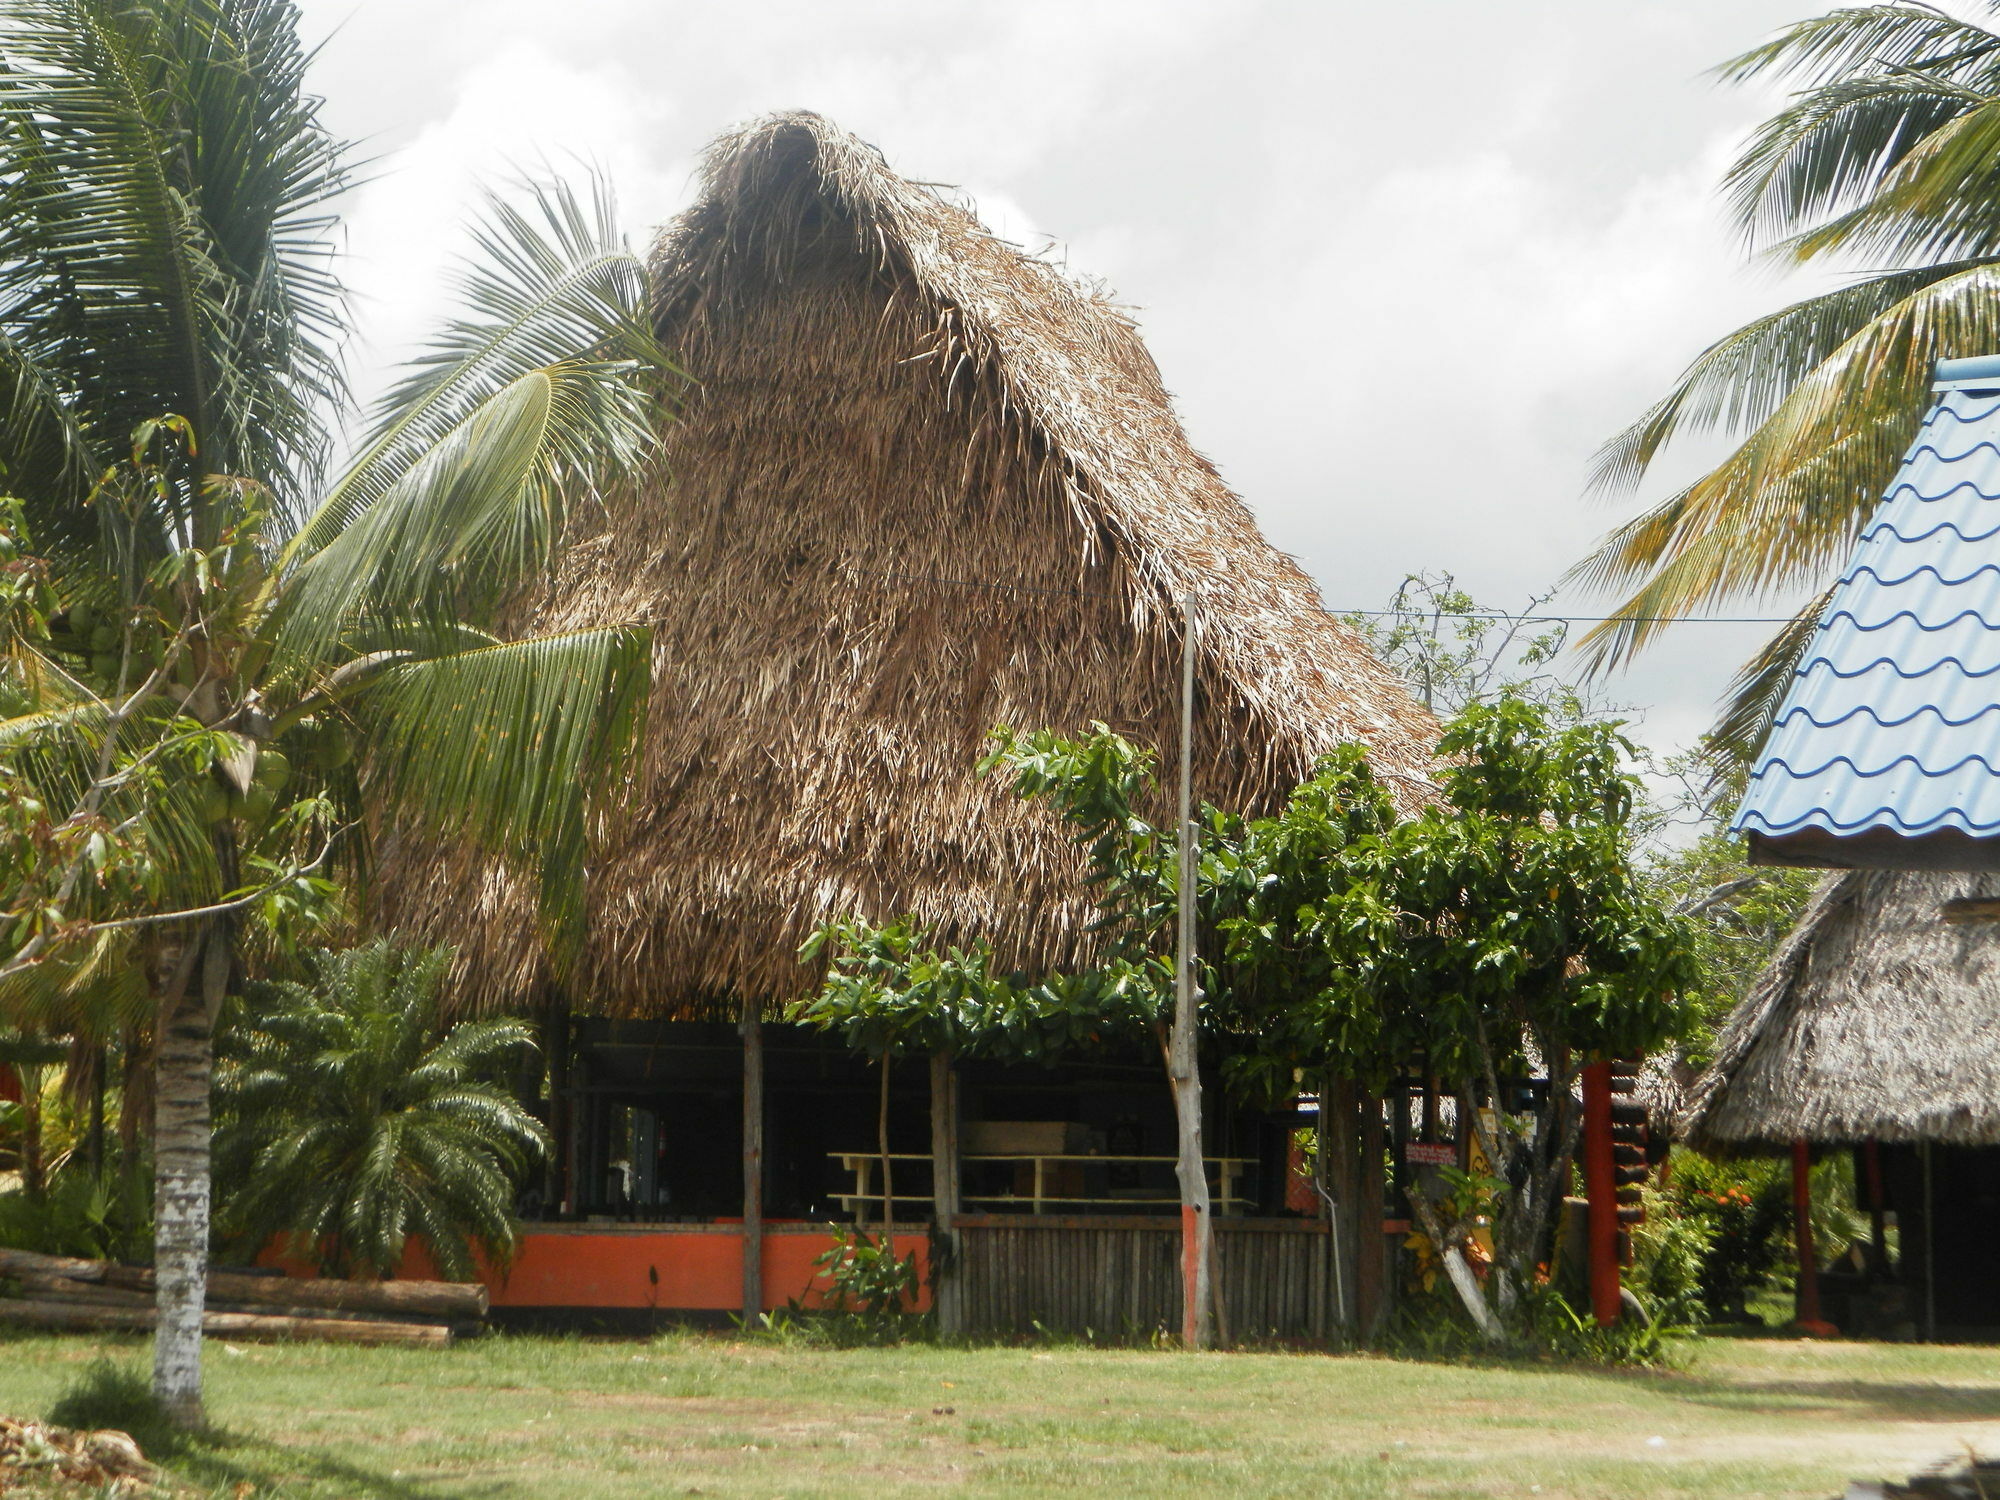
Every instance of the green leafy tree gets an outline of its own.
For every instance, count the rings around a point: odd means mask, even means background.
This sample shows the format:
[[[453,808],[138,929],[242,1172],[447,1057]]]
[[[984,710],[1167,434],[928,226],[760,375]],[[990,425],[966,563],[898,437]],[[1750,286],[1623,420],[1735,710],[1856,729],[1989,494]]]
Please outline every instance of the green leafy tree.
[[[0,894],[0,978],[108,939],[144,979],[155,1029],[156,1387],[176,1418],[200,1417],[200,1321],[210,1216],[212,1026],[257,931],[323,907],[338,835],[371,815],[481,844],[541,879],[544,926],[559,934],[576,912],[589,807],[616,786],[639,729],[651,648],[639,625],[524,638],[507,630],[506,603],[548,567],[570,506],[646,454],[656,429],[659,358],[646,325],[644,265],[620,242],[607,195],[588,205],[557,184],[536,188],[526,209],[495,202],[461,282],[463,305],[334,465],[326,415],[345,411],[336,352],[347,322],[332,272],[329,201],[349,183],[345,150],[319,125],[289,0],[0,0],[0,164],[9,210],[0,220],[0,464],[64,613],[9,639],[8,692],[32,701],[0,727],[0,762],[35,809],[4,828],[9,885]]]
[[[1622,663],[1672,621],[1735,600],[1824,587],[1886,487],[1925,410],[1935,360],[2000,351],[2000,36],[1987,22],[2000,6],[1981,0],[1957,14],[1919,0],[1844,7],[1794,25],[1716,70],[1726,82],[1784,80],[1797,90],[1752,136],[1724,181],[1729,204],[1746,241],[1782,265],[1855,260],[1869,269],[1845,284],[1762,317],[1712,343],[1652,407],[1599,453],[1595,481],[1608,489],[1637,483],[1676,440],[1721,431],[1739,442],[1722,463],[1613,531],[1576,570],[1587,581],[1630,591],[1583,643],[1598,666]],[[1820,611],[1817,599],[1741,670],[1711,746],[1722,756],[1745,759],[1759,742]]]
[[[445,1021],[442,990],[453,956],[451,949],[404,950],[381,939],[356,949],[309,955],[310,981],[253,984],[243,1000],[241,1021],[223,1031],[218,1078],[217,1173],[225,1188],[220,1227],[251,1248],[282,1232],[330,1274],[390,1277],[403,1261],[407,1237],[416,1233],[444,1277],[463,1281],[476,1275],[475,1245],[491,1265],[509,1265],[518,1242],[513,1207],[519,1182],[547,1151],[546,1130],[512,1095],[507,1080],[534,1039],[527,1024],[512,1019]]]
[[[1440,1192],[1413,1191],[1412,1206],[1474,1322],[1497,1341],[1523,1306],[1537,1256],[1566,1186],[1582,1120],[1572,1101],[1581,1066],[1593,1058],[1639,1056],[1677,1037],[1687,1023],[1680,994],[1695,982],[1691,933],[1649,890],[1632,853],[1637,784],[1622,768],[1629,749],[1609,723],[1554,724],[1547,708],[1512,697],[1468,706],[1440,738],[1441,799],[1415,816],[1396,821],[1359,755],[1337,757],[1272,821],[1246,827],[1234,911],[1222,919],[1232,964],[1243,972],[1229,1023],[1263,1068],[1324,1067],[1374,1084],[1415,1063],[1460,1085],[1461,1114],[1491,1169],[1484,1178],[1440,1171]],[[1491,1222],[1494,1267],[1482,1288],[1464,1254],[1475,1227]],[[1506,1082],[1539,1075],[1547,1082],[1531,1112],[1515,1114]]]

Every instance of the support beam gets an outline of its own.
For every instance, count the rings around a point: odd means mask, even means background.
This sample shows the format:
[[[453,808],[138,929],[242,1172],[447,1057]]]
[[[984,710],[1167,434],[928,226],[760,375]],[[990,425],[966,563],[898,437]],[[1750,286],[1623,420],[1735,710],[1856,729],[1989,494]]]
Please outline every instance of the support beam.
[[[943,1253],[933,1256],[933,1296],[939,1331],[949,1337],[965,1333],[963,1273],[960,1264],[962,1243],[955,1225],[960,1203],[960,1173],[958,1077],[950,1053],[940,1050],[930,1056],[931,1140],[935,1242]]]
[[[1829,1337],[1838,1335],[1838,1328],[1821,1318],[1817,1264],[1810,1215],[1810,1145],[1804,1138],[1797,1138],[1792,1146],[1792,1190],[1797,1271],[1795,1298],[1795,1329],[1808,1337]]]
[[[1360,1331],[1356,1296],[1365,1232],[1380,1242],[1379,1228],[1363,1216],[1359,1140],[1360,1092],[1352,1080],[1329,1076],[1323,1084],[1319,1121],[1319,1177],[1327,1197],[1332,1272],[1330,1292],[1331,1324],[1347,1337],[1356,1339]]]
[[[1383,1167],[1385,1142],[1382,1101],[1364,1090],[1358,1092],[1358,1128],[1356,1270],[1355,1283],[1356,1333],[1359,1340],[1370,1341],[1379,1334],[1388,1313],[1393,1284],[1387,1273],[1389,1251],[1382,1221],[1386,1187]]]
[[[1609,1327],[1619,1319],[1621,1308],[1615,1158],[1611,1111],[1612,1064],[1607,1060],[1587,1064],[1582,1071],[1584,1176],[1588,1209],[1590,1294],[1593,1314],[1598,1325]]]
[[[746,998],[742,1006],[740,1027],[743,1043],[742,1167],[743,1179],[742,1279],[741,1310],[747,1324],[763,1313],[763,1226],[764,1064],[761,1013],[758,1001]]]

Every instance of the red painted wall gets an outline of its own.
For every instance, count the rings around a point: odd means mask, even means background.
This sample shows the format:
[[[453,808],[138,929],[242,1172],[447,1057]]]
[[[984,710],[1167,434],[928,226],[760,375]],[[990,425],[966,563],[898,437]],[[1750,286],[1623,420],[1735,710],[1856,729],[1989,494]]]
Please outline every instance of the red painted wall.
[[[489,1269],[482,1272],[495,1308],[593,1308],[736,1311],[741,1303],[741,1232],[729,1225],[645,1226],[525,1225],[515,1263],[505,1280]],[[821,1225],[766,1225],[763,1261],[764,1306],[778,1308],[795,1296],[809,1306],[819,1305],[825,1284],[814,1276],[812,1261],[833,1245],[833,1236]],[[898,1255],[916,1254],[920,1285],[919,1309],[928,1309],[928,1236],[921,1226],[895,1238]],[[431,1280],[437,1271],[420,1244],[412,1240],[399,1276]],[[269,1253],[260,1259],[301,1275],[312,1274],[307,1264]]]

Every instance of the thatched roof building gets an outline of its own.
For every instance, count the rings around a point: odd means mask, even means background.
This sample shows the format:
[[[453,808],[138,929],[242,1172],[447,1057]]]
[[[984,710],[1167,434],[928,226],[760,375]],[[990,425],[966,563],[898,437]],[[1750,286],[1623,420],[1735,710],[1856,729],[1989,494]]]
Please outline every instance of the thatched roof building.
[[[1909,872],[1855,872],[1828,878],[1726,1025],[1714,1062],[1694,1084],[1681,1125],[1682,1138],[1699,1147],[1777,1147],[1802,1137],[1816,1143],[2000,1143],[2000,928],[1990,921],[1946,922],[1945,903],[2000,898],[2000,876]]]
[[[1079,859],[1056,820],[972,771],[994,724],[1081,730],[1093,719],[1175,754],[1182,595],[1199,590],[1197,793],[1223,807],[1266,810],[1335,743],[1361,739],[1402,797],[1421,800],[1436,725],[1362,642],[1325,610],[1308,575],[1264,540],[1247,508],[1189,443],[1132,321],[1102,295],[996,237],[944,195],[893,173],[877,150],[814,115],[790,113],[756,122],[712,147],[697,203],[663,233],[654,254],[659,332],[697,382],[667,433],[663,477],[584,529],[533,622],[548,629],[645,618],[658,632],[646,763],[626,815],[595,835],[588,935],[573,1000],[611,1014],[703,1014],[733,994],[790,999],[810,986],[795,949],[828,916],[911,911],[953,937],[987,933],[1021,967],[1077,962],[1090,947]],[[541,978],[530,895],[493,865],[389,854],[391,901],[407,926],[460,941],[487,998],[527,995]]]

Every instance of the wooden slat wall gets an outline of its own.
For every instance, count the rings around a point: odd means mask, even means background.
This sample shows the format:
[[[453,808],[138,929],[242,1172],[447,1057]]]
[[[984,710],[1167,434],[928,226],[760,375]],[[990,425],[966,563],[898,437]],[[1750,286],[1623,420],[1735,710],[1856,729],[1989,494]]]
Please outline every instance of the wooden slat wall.
[[[956,1220],[962,1250],[959,1268],[968,1334],[991,1336],[1029,1335],[1038,1332],[1116,1342],[1143,1341],[1180,1328],[1180,1237],[1178,1221],[1167,1218],[963,1215]],[[1223,1329],[1231,1342],[1271,1339],[1322,1340],[1329,1335],[1329,1240],[1323,1223],[1287,1220],[1217,1220],[1217,1275],[1223,1291]]]

